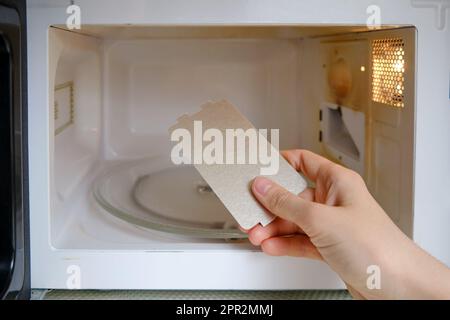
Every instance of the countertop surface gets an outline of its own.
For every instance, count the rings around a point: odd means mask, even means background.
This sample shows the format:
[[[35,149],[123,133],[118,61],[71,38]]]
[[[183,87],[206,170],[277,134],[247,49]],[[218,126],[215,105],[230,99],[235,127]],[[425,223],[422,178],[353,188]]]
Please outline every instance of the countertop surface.
[[[293,300],[347,300],[352,298],[347,290],[327,290],[273,291],[212,291],[164,290],[45,290],[33,289],[31,298],[35,300],[193,300],[197,299],[214,300]]]

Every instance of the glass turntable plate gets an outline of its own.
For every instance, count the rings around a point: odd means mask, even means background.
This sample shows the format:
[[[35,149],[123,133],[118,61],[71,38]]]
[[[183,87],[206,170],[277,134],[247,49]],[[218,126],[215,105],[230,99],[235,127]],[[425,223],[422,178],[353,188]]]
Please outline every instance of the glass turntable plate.
[[[200,238],[231,239],[245,238],[248,236],[239,230],[237,224],[228,211],[193,166],[176,166],[161,158],[151,158],[119,165],[113,168],[97,179],[94,185],[93,195],[100,206],[111,214],[123,220],[144,228],[175,234]]]

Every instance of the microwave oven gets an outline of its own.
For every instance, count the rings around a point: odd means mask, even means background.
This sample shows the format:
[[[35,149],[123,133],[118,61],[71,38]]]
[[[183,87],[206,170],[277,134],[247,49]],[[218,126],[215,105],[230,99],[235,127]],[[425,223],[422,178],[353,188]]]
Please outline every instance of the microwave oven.
[[[450,46],[449,7],[445,1],[273,1],[211,1],[107,0],[86,1],[29,0],[27,4],[28,98],[28,154],[31,284],[34,288],[107,289],[217,289],[250,290],[341,289],[345,285],[324,263],[296,258],[266,256],[247,242],[237,230],[234,221],[210,198],[215,196],[190,167],[176,167],[167,162],[171,145],[167,130],[181,114],[193,114],[205,101],[225,99],[234,104],[257,128],[280,128],[280,149],[306,148],[361,173],[372,194],[399,227],[418,244],[445,263],[450,265],[450,201],[447,192],[450,188],[450,83]],[[68,26],[74,4],[80,19],[80,26]],[[378,24],[371,23],[374,14],[378,14]]]

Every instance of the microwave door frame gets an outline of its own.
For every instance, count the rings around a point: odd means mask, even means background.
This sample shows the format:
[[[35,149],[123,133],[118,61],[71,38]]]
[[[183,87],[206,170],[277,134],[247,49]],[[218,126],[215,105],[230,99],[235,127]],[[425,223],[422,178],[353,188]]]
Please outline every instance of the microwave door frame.
[[[1,71],[0,80],[2,88],[0,94],[0,142],[0,177],[2,181],[0,196],[0,266],[0,299],[26,299],[30,297],[29,242],[28,203],[27,127],[26,76],[25,1],[0,0],[0,67]]]

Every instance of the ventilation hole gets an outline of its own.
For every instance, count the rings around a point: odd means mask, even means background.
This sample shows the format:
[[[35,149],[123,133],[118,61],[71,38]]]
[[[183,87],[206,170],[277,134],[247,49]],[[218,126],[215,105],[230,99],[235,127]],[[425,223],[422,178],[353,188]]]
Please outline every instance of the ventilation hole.
[[[405,55],[403,38],[388,38],[386,39],[377,39],[372,41],[372,57],[373,61],[372,70],[372,99],[373,101],[397,107],[404,107],[404,89]]]

